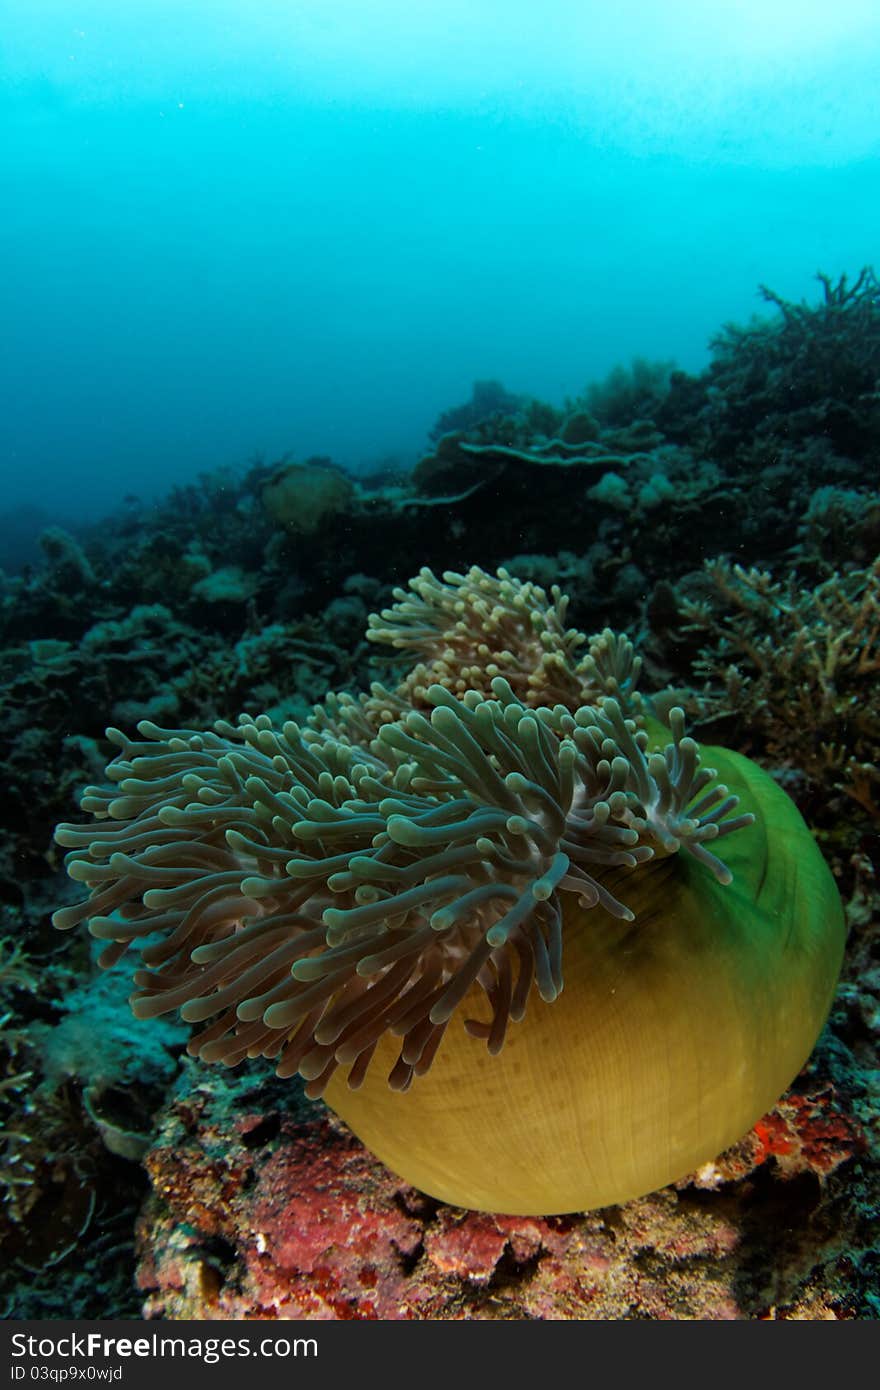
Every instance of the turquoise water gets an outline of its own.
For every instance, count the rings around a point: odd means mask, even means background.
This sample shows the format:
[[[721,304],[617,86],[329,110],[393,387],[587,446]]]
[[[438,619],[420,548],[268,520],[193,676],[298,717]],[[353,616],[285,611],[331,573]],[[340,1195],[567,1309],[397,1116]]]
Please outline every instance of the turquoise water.
[[[148,498],[211,467],[322,454],[351,469],[415,462],[437,415],[484,377],[558,404],[633,355],[674,360],[690,372],[706,365],[708,339],[724,321],[749,319],[762,281],[789,299],[811,294],[814,271],[853,272],[873,258],[880,229],[880,124],[875,81],[880,59],[880,16],[871,2],[621,3],[458,3],[210,3],[6,0],[3,29],[0,247],[4,271],[3,452],[0,510],[36,505],[50,521],[92,516],[131,492]]]

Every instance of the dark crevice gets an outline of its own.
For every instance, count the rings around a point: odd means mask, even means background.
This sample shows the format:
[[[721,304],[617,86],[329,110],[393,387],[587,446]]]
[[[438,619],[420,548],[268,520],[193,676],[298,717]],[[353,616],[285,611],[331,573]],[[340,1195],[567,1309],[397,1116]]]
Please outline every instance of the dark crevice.
[[[278,1137],[281,1127],[281,1117],[277,1112],[273,1112],[260,1121],[251,1129],[241,1136],[241,1143],[245,1148],[250,1150],[263,1147]]]

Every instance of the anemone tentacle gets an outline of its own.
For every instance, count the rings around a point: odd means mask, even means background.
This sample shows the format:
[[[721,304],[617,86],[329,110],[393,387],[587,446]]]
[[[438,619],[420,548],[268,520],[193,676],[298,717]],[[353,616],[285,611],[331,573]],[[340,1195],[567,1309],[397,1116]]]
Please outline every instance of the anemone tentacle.
[[[246,1056],[273,1057],[282,1075],[299,1069],[311,1095],[319,1095],[338,1066],[347,1067],[350,1085],[362,1083],[379,1038],[390,1031],[402,1041],[388,1082],[401,1090],[431,1065],[450,1021],[476,986],[489,1007],[490,1018],[466,1018],[466,1030],[497,1054],[511,1022],[523,1020],[532,991],[550,1004],[563,989],[561,896],[572,893],[585,909],[600,906],[618,920],[631,921],[634,913],[602,879],[608,869],[636,870],[656,853],[686,849],[721,881],[730,879],[722,863],[704,844],[751,821],[705,768],[677,710],[671,717],[673,739],[661,752],[649,753],[647,736],[609,694],[572,712],[564,704],[531,708],[498,676],[487,699],[472,691],[460,699],[438,682],[425,691],[430,713],[411,709],[366,738],[370,726],[357,724],[358,739],[334,738],[328,722],[274,729],[265,715],[201,732],[139,724],[140,741],[107,731],[120,751],[108,768],[109,787],[88,787],[82,802],[99,827],[62,825],[55,836],[68,850],[68,871],[91,890],[88,901],[55,913],[55,925],[67,929],[88,917],[93,935],[109,943],[104,960],[115,960],[134,942],[160,932],[160,941],[144,945],[132,1008],[143,1018],[178,1008],[186,1020],[207,1026],[189,1045],[193,1054],[232,1065]],[[627,651],[609,670],[632,671]]]

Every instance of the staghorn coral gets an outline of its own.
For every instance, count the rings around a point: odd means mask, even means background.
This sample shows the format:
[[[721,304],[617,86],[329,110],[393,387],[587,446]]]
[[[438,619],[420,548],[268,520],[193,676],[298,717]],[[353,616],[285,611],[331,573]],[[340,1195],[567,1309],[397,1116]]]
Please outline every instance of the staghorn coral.
[[[825,1014],[839,961],[840,911],[832,884],[793,806],[757,769],[716,749],[735,792],[704,767],[679,710],[670,712],[671,731],[627,717],[612,693],[634,685],[639,665],[629,644],[606,630],[575,669],[576,636],[564,628],[565,598],[475,571],[439,583],[427,572],[371,625],[374,634],[453,663],[452,632],[462,658],[513,635],[538,674],[547,648],[581,691],[582,703],[529,706],[500,675],[491,679],[491,697],[434,683],[423,692],[430,718],[400,697],[373,739],[365,705],[334,703],[307,728],[258,717],[202,733],[139,724],[140,741],[110,729],[119,753],[108,769],[111,788],[89,787],[82,802],[99,827],[59,826],[70,875],[90,888],[89,900],[54,914],[61,929],[88,919],[92,934],[109,943],[101,964],[113,965],[133,942],[143,943],[132,1008],[143,1019],[178,1009],[187,1022],[206,1025],[189,1045],[194,1055],[232,1065],[248,1056],[273,1058],[282,1077],[300,1071],[312,1096],[324,1093],[381,1156],[430,1191],[468,1205],[551,1211],[618,1199],[666,1181],[729,1144],[776,1096],[801,1063]],[[480,1096],[500,1164],[472,1170],[462,1136],[437,1107],[451,1084]],[[530,1090],[520,1119],[505,1100],[519,1070],[544,1066],[568,1049],[583,1092],[575,1109],[558,1103],[572,1080],[566,1063],[547,1075],[550,1114],[532,1131]],[[705,1059],[730,1046],[753,1057],[727,1093],[708,1105],[698,1099]],[[619,1029],[618,1009],[629,1016],[634,1038],[596,1072],[603,1028]],[[663,1050],[674,1062],[683,1114],[670,1114],[665,1084],[653,1071]],[[426,1106],[388,1113],[386,1101],[419,1076]],[[490,1060],[514,1051],[512,1067],[486,1075],[467,1034],[484,1042]],[[726,898],[733,875],[713,846],[732,833],[740,886]],[[635,905],[647,918],[664,913],[664,933],[632,929]],[[575,968],[575,990],[561,1003],[563,945]],[[690,1013],[699,1003],[711,1032],[695,1048]],[[583,1138],[599,1122],[610,1131],[605,1151]],[[752,1022],[764,1045],[754,1056],[742,1033]],[[755,972],[779,979],[753,999]],[[417,1124],[418,1142],[408,1144],[401,1114]],[[459,1009],[465,1014],[465,1034],[446,1032]],[[523,1170],[523,1123],[535,1160]],[[716,971],[703,978],[704,952],[717,955]],[[363,1086],[366,1110],[349,1098]],[[532,694],[527,661],[518,672]],[[621,1090],[634,1102],[621,1112]]]
[[[802,769],[813,783],[856,800],[873,817],[880,816],[880,769],[876,760],[880,733],[880,704],[877,694],[880,665],[880,557],[867,568],[835,574],[812,589],[803,585],[795,572],[778,581],[767,571],[744,568],[720,558],[705,564],[711,588],[708,601],[682,601],[683,631],[704,639],[693,670],[706,683],[693,708],[704,722],[733,718],[755,747],[775,764]]]
[[[731,456],[740,451],[765,453],[821,441],[842,458],[855,459],[876,452],[878,409],[877,379],[880,372],[880,284],[871,267],[865,267],[851,284],[845,274],[835,281],[825,274],[816,275],[823,292],[817,304],[790,302],[765,286],[760,287],[761,297],[779,311],[776,320],[754,320],[745,327],[728,324],[711,340],[712,363],[704,379],[709,387],[702,411],[702,424],[711,439],[715,456]],[[828,480],[828,455],[824,467],[817,481]]]

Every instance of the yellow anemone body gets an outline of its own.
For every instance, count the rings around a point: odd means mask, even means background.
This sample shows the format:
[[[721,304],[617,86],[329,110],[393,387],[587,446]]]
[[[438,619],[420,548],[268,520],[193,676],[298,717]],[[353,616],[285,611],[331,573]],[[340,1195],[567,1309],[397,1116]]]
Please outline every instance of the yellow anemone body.
[[[795,805],[759,767],[737,754],[711,747],[703,755],[757,820],[724,840],[724,857],[734,881],[724,886],[701,863],[683,852],[632,870],[606,870],[601,875],[636,913],[634,923],[617,921],[600,907],[583,910],[573,895],[565,894],[564,992],[552,1005],[532,997],[524,1022],[512,1027],[500,1056],[492,1056],[454,1020],[430,1070],[403,1093],[389,1090],[386,1080],[400,1041],[384,1037],[361,1088],[353,1092],[338,1072],[327,1085],[326,1100],[380,1159],[414,1186],[444,1201],[471,1208],[537,1216],[621,1203],[685,1176],[740,1138],[775,1102],[808,1058],[829,1010],[842,957],[845,921],[834,881]],[[488,1017],[483,997],[474,989],[458,1016]]]

